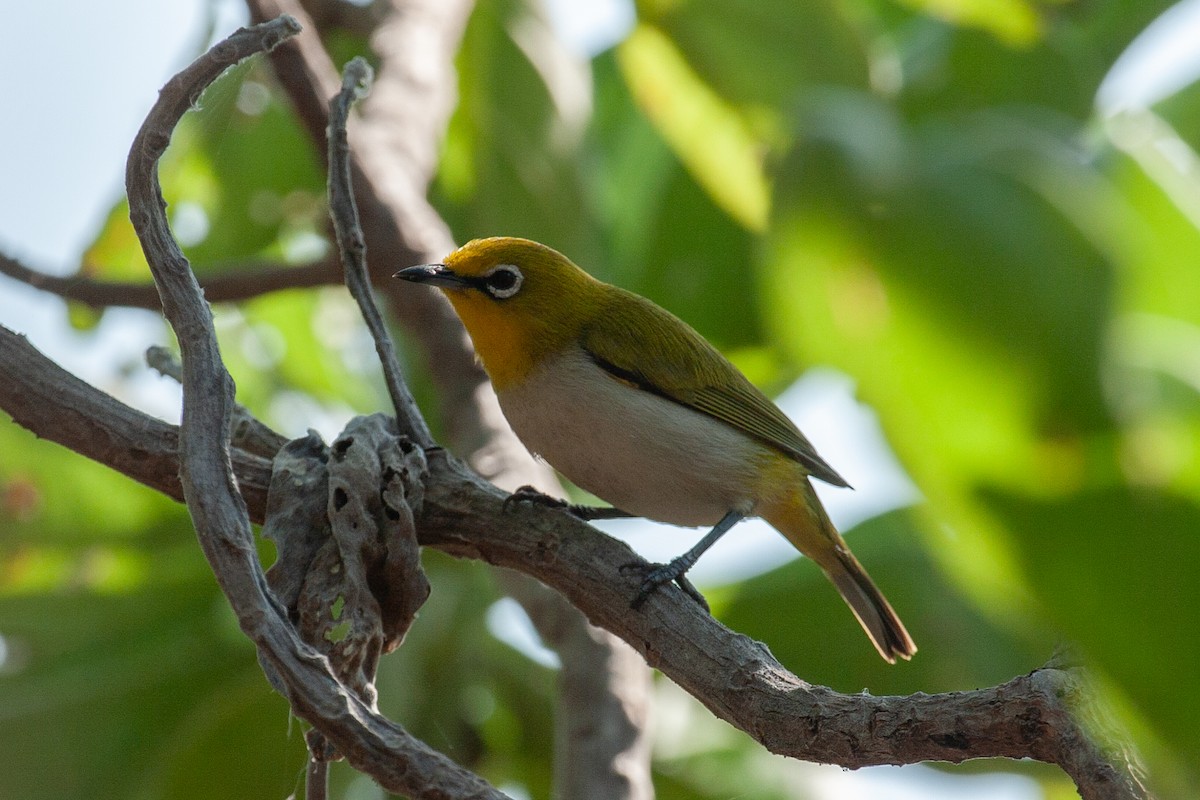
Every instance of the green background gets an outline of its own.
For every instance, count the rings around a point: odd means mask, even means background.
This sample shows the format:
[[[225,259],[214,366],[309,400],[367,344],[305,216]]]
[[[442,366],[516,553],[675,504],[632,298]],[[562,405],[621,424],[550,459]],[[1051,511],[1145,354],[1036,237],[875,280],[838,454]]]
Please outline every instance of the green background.
[[[849,375],[923,499],[848,530],[848,539],[902,614],[922,649],[912,663],[890,668],[878,660],[811,564],[799,561],[710,593],[722,622],[768,644],[802,678],[850,692],[935,692],[991,685],[1040,666],[1062,645],[1095,672],[1098,711],[1134,740],[1161,795],[1183,797],[1200,777],[1197,611],[1200,607],[1200,235],[1195,222],[1200,105],[1193,86],[1148,110],[1101,117],[1095,91],[1123,48],[1168,4],[1156,1],[644,0],[629,38],[576,67],[592,91],[590,110],[561,100],[530,50],[562,47],[533,6],[519,0],[481,0],[459,53],[460,95],[432,196],[460,240],[494,234],[529,236],[561,249],[598,276],[644,294],[689,321],[774,394],[812,367],[832,367]],[[268,687],[199,554],[183,508],[9,424],[0,428],[0,462],[0,631],[8,651],[0,671],[0,797],[284,797],[297,786],[305,762],[300,727]],[[380,706],[419,737],[497,784],[548,796],[555,675],[491,636],[483,618],[498,594],[483,566],[425,554],[434,592],[403,649],[383,661]],[[210,225],[186,250],[202,277],[261,262],[301,262],[326,248],[321,163],[260,59],[223,77],[179,129],[162,168],[170,208],[201,208]],[[368,413],[386,405],[366,341],[340,289],[282,292],[216,312],[240,400],[269,422],[286,424],[285,409]],[[655,749],[659,798],[802,797],[787,764],[693,708],[687,746],[663,741]],[[89,274],[119,280],[147,275],[121,202],[81,260]],[[957,771],[1017,770],[1039,781],[1050,798],[1074,793],[1061,773],[1038,765],[984,762]],[[334,772],[338,796],[376,796],[349,769]],[[431,412],[437,400],[414,365],[413,384]],[[339,60],[366,49],[349,34],[337,40]],[[87,330],[96,317],[77,307],[64,322]],[[263,86],[271,93],[264,106],[237,102]],[[678,689],[659,683],[664,705],[679,706]]]

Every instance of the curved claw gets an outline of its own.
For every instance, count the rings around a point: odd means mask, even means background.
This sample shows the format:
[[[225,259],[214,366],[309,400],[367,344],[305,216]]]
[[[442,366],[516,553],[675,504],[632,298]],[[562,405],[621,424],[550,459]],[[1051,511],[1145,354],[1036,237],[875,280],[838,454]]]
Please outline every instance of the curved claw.
[[[637,594],[631,603],[631,609],[639,610],[648,598],[663,585],[673,582],[689,597],[695,601],[707,612],[711,611],[706,599],[686,576],[686,570],[691,565],[682,563],[680,558],[667,564],[655,564],[633,563],[622,566],[622,571],[635,571],[643,572],[645,576]]]
[[[531,485],[523,485],[517,489],[503,501],[502,509],[507,512],[514,503],[528,503],[549,508],[569,508],[569,504],[565,501],[543,493]]]
[[[581,520],[588,521],[606,519],[628,518],[634,515],[619,509],[604,507],[595,507],[573,504],[561,499],[543,493],[531,485],[526,485],[520,487],[505,499],[502,507],[504,511],[508,511],[513,503],[528,503],[547,508],[564,510]]]

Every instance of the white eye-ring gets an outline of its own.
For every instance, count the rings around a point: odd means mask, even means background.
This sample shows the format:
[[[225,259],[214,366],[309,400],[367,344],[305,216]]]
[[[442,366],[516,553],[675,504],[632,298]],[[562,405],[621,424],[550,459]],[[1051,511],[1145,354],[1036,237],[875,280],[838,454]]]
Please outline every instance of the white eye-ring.
[[[517,294],[523,283],[523,276],[521,272],[516,266],[508,264],[501,264],[488,271],[484,276],[484,285],[488,293],[493,297],[499,299],[508,299]]]

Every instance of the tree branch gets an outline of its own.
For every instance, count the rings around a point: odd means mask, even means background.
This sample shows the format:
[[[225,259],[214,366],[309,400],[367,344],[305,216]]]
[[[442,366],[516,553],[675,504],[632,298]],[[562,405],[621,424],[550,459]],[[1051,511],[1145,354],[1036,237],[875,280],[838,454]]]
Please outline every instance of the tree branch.
[[[157,288],[152,283],[105,281],[78,275],[68,276],[55,276],[32,269],[11,256],[0,252],[0,273],[33,287],[97,309],[112,307],[133,307],[157,311],[162,307]],[[251,265],[205,279],[200,283],[209,302],[230,302],[244,300],[281,290],[340,284],[342,279],[340,267],[336,259],[332,258],[300,266]]]
[[[1074,714],[1085,686],[1076,670],[1047,667],[995,687],[973,691],[899,697],[842,694],[804,682],[781,666],[763,645],[724,627],[673,586],[650,597],[640,614],[628,609],[639,583],[618,568],[638,558],[627,546],[566,514],[551,509],[503,504],[507,496],[442,450],[430,452],[430,472],[419,528],[420,543],[460,557],[477,558],[527,574],[558,591],[596,623],[630,643],[647,660],[717,714],[774,752],[799,759],[845,767],[941,761],[956,763],[985,757],[1030,758],[1059,765],[1073,779],[1085,800],[1128,800],[1150,796],[1122,754],[1092,742]],[[0,403],[20,424],[174,497],[179,497],[171,426],[129,408],[57,368],[17,335],[0,327]],[[269,466],[257,458],[234,463],[252,519],[262,520]],[[394,758],[372,737],[373,726],[356,752],[381,759]],[[317,710],[344,713],[344,691],[330,686],[336,698]],[[21,401],[39,385],[50,387],[27,402]]]
[[[330,113],[328,154],[329,170],[328,190],[330,210],[339,250],[342,255],[347,287],[357,303],[373,339],[396,415],[407,435],[423,448],[433,447],[434,440],[417,405],[404,380],[395,352],[393,343],[373,298],[366,263],[366,246],[352,189],[347,124],[352,103],[369,92],[372,75],[371,68],[364,59],[355,57],[346,67],[341,89],[330,104]]]
[[[889,697],[843,694],[804,682],[779,664],[765,646],[722,626],[676,587],[651,598],[638,614],[628,607],[638,590],[637,576],[625,577],[620,566],[639,559],[627,546],[558,511],[527,506],[502,507],[505,496],[444,454],[432,457],[421,531],[421,543],[527,573],[560,592],[595,624],[612,631],[634,647],[645,659],[706,705],[716,715],[740,728],[773,752],[803,760],[849,767],[940,761],[955,763],[983,757],[1028,758],[1060,765],[1075,782],[1085,800],[1149,797],[1120,751],[1108,751],[1093,742],[1072,715],[1083,691],[1080,677],[1073,671],[1046,667],[996,687],[969,692]]]
[[[316,25],[315,29],[323,31],[334,29],[343,30],[364,38],[368,37],[378,24],[382,12],[379,3],[362,4],[345,0],[301,0],[301,4]]]
[[[237,448],[269,460],[273,458],[288,440],[255,417],[250,411],[239,404],[235,404],[231,426],[231,443]],[[170,377],[182,385],[183,375],[182,364],[177,360],[172,352],[165,347],[153,344],[147,350],[145,356],[146,364],[165,377]]]
[[[178,427],[133,409],[100,391],[58,366],[32,346],[26,338],[0,325],[0,376],[0,406],[15,422],[40,437],[55,442],[127,476],[182,503],[184,497],[178,474]],[[256,522],[262,523],[271,468],[269,460],[235,448],[230,452],[242,495]]]

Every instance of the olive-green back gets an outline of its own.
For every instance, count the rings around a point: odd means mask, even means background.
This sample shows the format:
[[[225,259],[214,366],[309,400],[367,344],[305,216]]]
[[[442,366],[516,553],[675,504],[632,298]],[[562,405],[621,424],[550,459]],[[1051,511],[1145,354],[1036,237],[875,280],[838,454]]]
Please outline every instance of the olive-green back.
[[[795,459],[813,476],[838,487],[849,484],[823,460],[795,425],[716,349],[686,323],[650,301],[615,287],[609,287],[608,299],[584,326],[580,343],[596,363],[618,379],[719,420]]]

